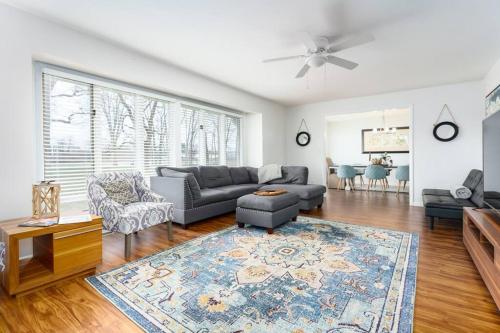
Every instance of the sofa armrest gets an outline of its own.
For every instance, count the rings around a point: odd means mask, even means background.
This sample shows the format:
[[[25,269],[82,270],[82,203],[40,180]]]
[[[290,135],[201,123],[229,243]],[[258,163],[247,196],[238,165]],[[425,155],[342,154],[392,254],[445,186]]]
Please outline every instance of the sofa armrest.
[[[152,202],[156,203],[167,202],[164,197],[153,192],[146,184],[141,174],[137,173],[134,177],[135,181],[135,186],[141,202]]]
[[[173,177],[153,176],[150,178],[151,190],[160,195],[166,199],[166,201],[174,204],[174,208],[179,209],[188,209],[193,208],[193,198],[188,182],[187,178],[183,177]]]

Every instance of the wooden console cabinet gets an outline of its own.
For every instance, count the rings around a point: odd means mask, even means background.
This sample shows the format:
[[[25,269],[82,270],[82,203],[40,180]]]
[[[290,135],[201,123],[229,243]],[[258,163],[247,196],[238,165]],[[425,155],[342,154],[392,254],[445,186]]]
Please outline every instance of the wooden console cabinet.
[[[95,272],[96,266],[102,262],[102,219],[94,215],[90,221],[81,223],[58,225],[47,227],[18,227],[20,223],[30,220],[30,218],[19,219],[0,222],[0,240],[5,242],[6,248],[5,258],[6,268],[0,275],[1,283],[9,295],[14,295],[28,292],[51,284],[59,280],[70,277]],[[27,238],[33,238],[33,257],[29,259],[19,260],[19,241]]]
[[[500,310],[500,218],[487,210],[475,210],[472,208],[464,208],[463,239],[466,247],[494,300]]]

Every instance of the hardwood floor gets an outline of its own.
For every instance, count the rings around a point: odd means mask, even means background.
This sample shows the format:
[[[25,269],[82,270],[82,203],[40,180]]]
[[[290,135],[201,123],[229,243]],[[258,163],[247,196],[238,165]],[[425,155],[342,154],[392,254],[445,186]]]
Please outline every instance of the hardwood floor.
[[[414,332],[500,332],[500,316],[494,303],[462,243],[461,222],[440,220],[432,231],[428,229],[428,224],[424,218],[423,209],[419,207],[409,207],[407,194],[397,197],[394,193],[366,192],[362,191],[350,192],[330,190],[321,210],[312,210],[310,215],[325,219],[419,233],[420,242],[414,327]],[[51,287],[17,298],[10,298],[4,292],[0,291],[0,331],[15,332],[141,332],[132,322],[102,297],[80,277],[61,282]],[[234,214],[227,214],[195,224],[184,230],[178,227],[174,227],[174,241],[168,241],[166,227],[162,225],[151,228],[133,236],[131,261],[213,231],[220,230],[234,224]],[[123,235],[114,234],[103,237],[103,263],[97,270],[105,271],[123,264]]]

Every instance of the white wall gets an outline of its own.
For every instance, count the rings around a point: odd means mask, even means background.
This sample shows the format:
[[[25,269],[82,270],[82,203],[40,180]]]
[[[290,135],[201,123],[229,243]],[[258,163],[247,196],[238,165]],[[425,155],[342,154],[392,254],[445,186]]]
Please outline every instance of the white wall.
[[[413,155],[414,165],[412,169],[414,178],[412,189],[413,204],[421,204],[421,192],[423,188],[430,187],[448,188],[462,182],[471,168],[481,168],[481,123],[484,112],[483,81],[470,82],[363,97],[337,100],[305,105],[292,108],[288,111],[287,122],[286,160],[288,164],[307,165],[310,170],[310,182],[325,183],[325,164],[324,157],[326,153],[325,141],[326,129],[326,117],[332,115],[385,109],[410,107],[412,111],[411,125],[413,140]],[[445,103],[450,107],[460,127],[460,134],[454,141],[447,143],[437,141],[432,135],[433,125],[441,109]],[[299,147],[295,142],[295,134],[302,118],[306,120],[312,135],[311,143],[305,147]]]
[[[40,144],[35,135],[35,127],[33,61],[38,60],[155,89],[202,100],[258,115],[249,115],[249,126],[244,127],[250,131],[244,133],[245,144],[252,148],[245,150],[244,161],[249,164],[256,165],[273,162],[284,163],[284,153],[285,109],[280,105],[170,65],[166,63],[124,48],[118,45],[72,30],[5,5],[0,5],[0,38],[2,45],[0,56],[0,120],[0,154],[2,161],[0,168],[0,175],[3,191],[0,191],[0,220],[31,214],[31,185],[36,179],[37,162],[35,156],[36,146]],[[263,142],[261,133],[265,133]]]
[[[361,133],[363,129],[381,128],[386,126],[390,128],[395,127],[403,127],[410,126],[410,115],[408,109],[385,110],[385,125],[382,119],[383,111],[378,111],[363,113],[352,114],[340,117],[328,118],[327,125],[326,156],[330,156],[335,164],[365,164],[369,162],[369,154],[362,154],[362,137]],[[390,153],[394,165],[409,165],[409,153]],[[396,173],[392,172],[388,179],[390,185],[396,185],[395,174]],[[372,154],[372,158],[377,157],[381,154]]]
[[[498,60],[486,75],[484,79],[484,94],[485,96],[495,89],[500,83],[500,59],[498,59]]]

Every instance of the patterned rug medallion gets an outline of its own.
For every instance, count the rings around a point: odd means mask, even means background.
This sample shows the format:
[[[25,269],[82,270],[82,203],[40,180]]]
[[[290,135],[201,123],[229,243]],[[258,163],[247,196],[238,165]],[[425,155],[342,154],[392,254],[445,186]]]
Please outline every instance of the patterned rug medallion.
[[[359,226],[303,217],[299,217],[298,221],[285,224],[269,236],[264,229],[249,227],[242,229],[234,227],[199,238],[99,275],[88,278],[88,282],[132,320],[147,332],[393,332],[412,332],[412,326],[417,264],[418,236],[408,233]]]

